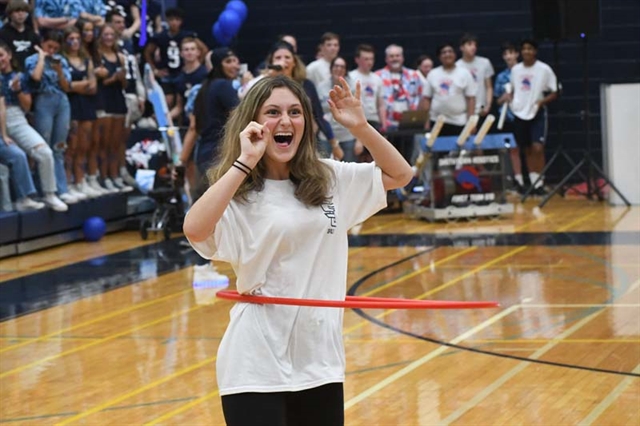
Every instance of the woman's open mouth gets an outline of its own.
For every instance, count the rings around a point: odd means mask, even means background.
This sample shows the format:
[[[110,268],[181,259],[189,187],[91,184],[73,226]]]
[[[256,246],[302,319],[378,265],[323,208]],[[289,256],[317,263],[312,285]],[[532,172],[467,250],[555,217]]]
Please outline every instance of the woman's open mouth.
[[[291,143],[293,140],[293,133],[281,132],[274,134],[274,140],[277,146],[282,147],[288,147]]]

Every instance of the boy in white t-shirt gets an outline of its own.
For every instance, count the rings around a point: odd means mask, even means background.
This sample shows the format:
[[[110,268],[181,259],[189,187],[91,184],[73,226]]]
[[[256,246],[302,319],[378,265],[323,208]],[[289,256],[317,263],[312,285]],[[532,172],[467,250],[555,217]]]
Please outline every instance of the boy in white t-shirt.
[[[361,81],[361,99],[366,119],[378,132],[387,127],[386,122],[386,106],[383,95],[383,83],[381,78],[372,71],[375,61],[375,51],[372,45],[366,44],[361,44],[356,47],[355,60],[357,68],[349,72],[349,76],[353,85],[357,81]],[[360,155],[364,150],[362,143],[356,140],[356,155]]]
[[[470,72],[465,68],[456,64],[455,47],[450,43],[446,43],[437,48],[437,55],[442,65],[432,70],[427,77],[427,84],[423,92],[423,109],[430,111],[430,121],[425,122],[425,130],[430,130],[432,124],[439,115],[443,115],[446,121],[440,132],[440,136],[448,136],[459,135],[463,129],[469,117],[474,114],[475,108],[476,85]]]
[[[316,87],[321,83],[331,77],[330,64],[340,51],[340,39],[338,35],[334,33],[329,32],[322,34],[320,45],[320,51],[321,57],[308,64],[306,70],[308,79],[313,82]]]
[[[346,163],[319,158],[313,137],[311,105],[302,86],[286,76],[261,78],[247,93],[226,123],[218,161],[209,172],[213,183],[191,208],[184,222],[184,233],[200,256],[230,262],[237,276],[236,287],[241,294],[307,299],[344,300],[346,292],[348,245],[348,230],[386,206],[386,191],[406,186],[414,172],[398,151],[367,122],[360,100],[360,84],[353,95],[344,79],[340,80],[341,90],[332,90],[329,101],[333,117],[363,143],[374,158],[375,163]],[[231,309],[229,324],[218,349],[217,377],[226,424],[230,426],[256,424],[344,425],[344,398],[345,358],[342,334],[343,309],[239,303]]]
[[[481,119],[490,113],[493,100],[493,91],[492,78],[494,74],[494,69],[489,59],[476,55],[478,39],[475,35],[467,33],[463,35],[460,41],[460,50],[463,56],[455,64],[466,68],[471,74],[477,87],[476,98],[475,113],[479,115]],[[478,122],[478,127],[482,124]]]
[[[550,66],[537,59],[538,43],[534,40],[526,39],[521,42],[521,52],[522,62],[514,66],[511,71],[511,78],[513,93],[508,95],[510,108],[515,117],[514,126],[516,140],[518,144],[524,151],[531,184],[535,186],[533,193],[541,196],[546,194],[540,174],[545,165],[544,147],[547,137],[547,110],[546,105],[557,99],[557,78]]]

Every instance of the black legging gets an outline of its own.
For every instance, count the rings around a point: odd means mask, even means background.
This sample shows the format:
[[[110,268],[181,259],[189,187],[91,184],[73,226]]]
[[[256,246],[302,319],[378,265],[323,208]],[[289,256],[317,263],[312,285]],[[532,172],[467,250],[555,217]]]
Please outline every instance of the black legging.
[[[315,388],[296,392],[252,393],[244,393],[222,396],[222,406],[227,426],[344,426],[344,400],[342,383],[332,383]]]

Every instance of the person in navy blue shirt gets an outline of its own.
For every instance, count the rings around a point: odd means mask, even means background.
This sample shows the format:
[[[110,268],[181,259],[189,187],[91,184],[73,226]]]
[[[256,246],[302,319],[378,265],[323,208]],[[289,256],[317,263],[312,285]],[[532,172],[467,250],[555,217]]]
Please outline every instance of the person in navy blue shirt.
[[[182,68],[183,64],[180,52],[180,47],[183,39],[187,37],[198,38],[195,32],[182,29],[184,12],[180,9],[176,8],[167,9],[166,17],[169,28],[152,38],[145,47],[144,54],[145,61],[152,67],[155,76],[158,80],[165,94],[168,106],[171,108],[174,104],[176,91],[176,79]],[[157,49],[159,51],[160,61],[156,63],[154,56]]]
[[[208,72],[202,61],[202,54],[196,39],[189,37],[182,40],[181,53],[184,64],[182,70],[176,79],[176,89],[177,89],[175,106],[170,111],[171,116],[176,122],[180,123],[185,122],[184,109],[185,103],[190,91],[194,86],[203,82],[207,76]]]
[[[237,91],[233,85],[233,80],[237,78],[240,69],[238,57],[231,49],[224,47],[213,49],[210,55],[210,60],[212,68],[198,93],[194,107],[194,113],[196,132],[201,136],[196,145],[195,162],[200,176],[205,176],[207,170],[213,162],[218,149],[223,128],[232,109],[238,105],[239,101]],[[205,185],[200,191],[207,190]],[[205,178],[200,181],[205,184]]]

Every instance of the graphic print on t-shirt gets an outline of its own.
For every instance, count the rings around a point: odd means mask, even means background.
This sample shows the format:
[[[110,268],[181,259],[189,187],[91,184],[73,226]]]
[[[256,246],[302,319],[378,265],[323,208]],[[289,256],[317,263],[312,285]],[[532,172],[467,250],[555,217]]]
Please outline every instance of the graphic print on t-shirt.
[[[478,72],[477,68],[476,68],[472,67],[474,68],[469,68],[469,70],[475,82],[477,82],[478,81],[477,76]]]
[[[523,91],[527,92],[531,90],[532,86],[533,75],[523,75],[522,78],[520,87],[522,91]]]
[[[330,227],[327,231],[327,234],[333,234],[335,229],[337,226],[336,217],[335,206],[331,198],[330,200],[322,204],[321,207],[323,211],[325,216],[330,220]]]
[[[373,97],[375,94],[375,92],[373,86],[369,84],[367,84],[364,88],[364,92],[363,92],[365,96]]]
[[[450,90],[453,84],[453,80],[449,79],[442,79],[439,85],[440,93],[440,95],[444,96],[448,96],[450,92]]]

